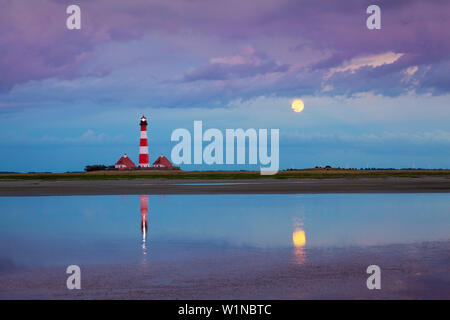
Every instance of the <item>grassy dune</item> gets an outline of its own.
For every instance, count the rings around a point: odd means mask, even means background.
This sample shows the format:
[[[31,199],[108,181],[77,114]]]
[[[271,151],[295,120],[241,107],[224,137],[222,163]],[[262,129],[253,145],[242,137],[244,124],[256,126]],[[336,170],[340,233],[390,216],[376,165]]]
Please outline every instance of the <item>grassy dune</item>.
[[[0,174],[0,180],[97,180],[120,179],[232,179],[285,179],[320,179],[343,178],[361,178],[384,177],[412,177],[437,176],[450,178],[450,170],[360,170],[338,169],[302,169],[298,170],[281,171],[275,175],[269,176],[262,176],[259,171],[188,171],[146,170],[128,171],[98,171],[82,173],[35,173],[13,174]]]

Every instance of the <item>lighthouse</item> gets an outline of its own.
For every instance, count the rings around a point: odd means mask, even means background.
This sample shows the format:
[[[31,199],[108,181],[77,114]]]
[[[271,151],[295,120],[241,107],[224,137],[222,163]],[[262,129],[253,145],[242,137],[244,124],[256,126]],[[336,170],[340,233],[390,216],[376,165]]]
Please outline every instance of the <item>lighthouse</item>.
[[[140,139],[140,144],[139,161],[138,165],[142,168],[142,167],[146,168],[149,167],[149,155],[148,148],[147,127],[147,119],[143,115],[140,120],[140,126],[141,130]]]

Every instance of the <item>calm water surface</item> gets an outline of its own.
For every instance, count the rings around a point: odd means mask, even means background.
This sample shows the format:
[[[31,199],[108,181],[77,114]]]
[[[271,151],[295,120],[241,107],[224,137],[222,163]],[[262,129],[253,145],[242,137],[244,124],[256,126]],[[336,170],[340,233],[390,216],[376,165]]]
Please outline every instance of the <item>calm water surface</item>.
[[[294,263],[301,264],[310,258],[316,248],[337,248],[416,243],[450,239],[450,194],[318,194],[314,195],[185,195],[155,196],[82,196],[56,197],[12,197],[0,198],[0,272],[23,268],[66,265],[123,264],[144,261],[174,261],[207,257],[220,259],[229,255],[245,255],[250,253],[282,251],[290,252]]]

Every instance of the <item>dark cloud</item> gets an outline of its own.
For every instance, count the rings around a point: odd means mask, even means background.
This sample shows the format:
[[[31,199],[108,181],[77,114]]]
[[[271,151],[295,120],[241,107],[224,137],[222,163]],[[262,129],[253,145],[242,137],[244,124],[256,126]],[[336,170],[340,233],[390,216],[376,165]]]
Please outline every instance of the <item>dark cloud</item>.
[[[126,1],[113,0],[81,1],[82,13],[82,30],[70,31],[65,28],[67,2],[62,1],[40,0],[29,2],[0,0],[0,91],[7,92],[16,85],[35,80],[39,81],[50,78],[75,79],[86,77],[114,77],[117,66],[113,60],[108,64],[96,61],[98,48],[111,42],[130,43],[149,34],[177,42],[196,63],[174,71],[183,79],[161,89],[162,94],[186,94],[180,101],[193,96],[194,101],[206,101],[214,91],[214,99],[225,101],[231,97],[244,98],[263,93],[276,95],[307,94],[352,94],[364,91],[372,91],[387,95],[396,95],[411,90],[423,93],[443,94],[449,92],[450,32],[450,2],[437,0],[425,1],[416,0],[406,1],[381,0],[376,2],[382,9],[382,30],[370,31],[365,26],[366,8],[373,1],[347,0],[301,1],[275,0],[242,1],[234,0],[223,2],[202,0],[192,1],[176,0],[163,2],[142,0]],[[247,56],[242,62],[219,62],[205,57],[203,52],[181,40],[192,36],[199,36],[205,47],[217,40],[225,47],[236,48],[243,44],[252,45],[258,43],[260,52],[251,59]],[[351,71],[337,72],[326,78],[330,69],[337,68],[356,58],[387,52],[402,53],[402,57],[394,62],[378,66],[362,66]],[[325,58],[305,66],[296,66],[293,60],[283,58],[289,54],[298,54],[299,65],[307,50],[311,50],[310,58],[320,51]],[[200,81],[207,83],[221,81],[221,85],[201,86],[202,91],[188,92],[184,83]],[[287,39],[290,46],[277,46],[279,58],[268,54],[276,45],[272,40]],[[405,80],[405,69],[418,66],[418,71]],[[166,69],[175,68],[168,61]]]
[[[222,63],[213,63],[199,67],[191,71],[184,75],[183,80],[188,82],[192,81],[207,80],[227,80],[235,78],[244,78],[271,73],[286,73],[289,69],[289,65],[276,63],[275,61],[271,60],[269,61],[265,61],[257,64],[253,63],[245,63],[233,65]]]

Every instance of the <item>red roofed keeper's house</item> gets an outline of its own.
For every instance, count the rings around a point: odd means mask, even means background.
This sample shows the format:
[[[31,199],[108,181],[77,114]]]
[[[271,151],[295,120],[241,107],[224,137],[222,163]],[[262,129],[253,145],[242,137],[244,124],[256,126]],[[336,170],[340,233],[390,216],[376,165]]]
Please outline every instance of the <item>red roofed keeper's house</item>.
[[[136,167],[134,163],[132,161],[127,155],[128,154],[124,154],[117,162],[115,165],[115,168],[121,170],[126,170],[135,169]]]
[[[165,156],[161,155],[161,156],[157,158],[157,159],[153,164],[152,166],[156,168],[175,168],[172,164]]]

